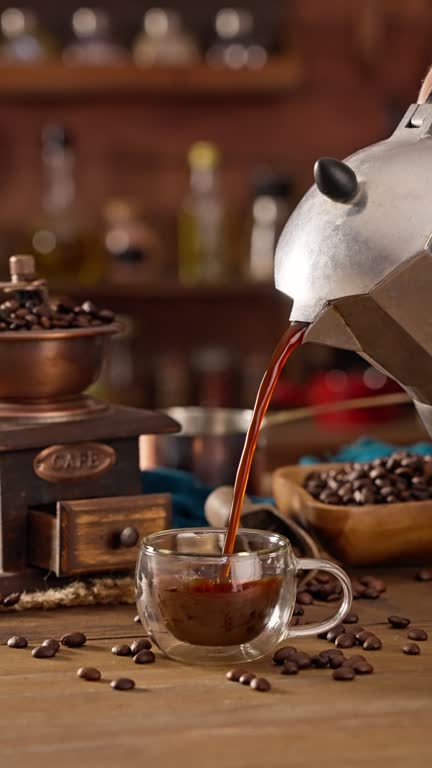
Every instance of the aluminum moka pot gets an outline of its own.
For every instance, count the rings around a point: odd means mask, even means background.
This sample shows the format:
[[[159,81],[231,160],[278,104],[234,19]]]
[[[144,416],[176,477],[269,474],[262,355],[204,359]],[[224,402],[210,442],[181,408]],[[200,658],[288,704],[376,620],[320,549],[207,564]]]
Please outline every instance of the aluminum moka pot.
[[[316,342],[358,352],[367,361],[400,383],[413,401],[428,431],[432,436],[432,100],[429,87],[423,87],[419,103],[410,106],[393,135],[388,139],[356,152],[343,162],[327,157],[318,160],[314,169],[315,185],[308,191],[291,216],[280,238],[275,256],[275,282],[278,289],[293,298],[291,320],[309,323],[304,341]]]

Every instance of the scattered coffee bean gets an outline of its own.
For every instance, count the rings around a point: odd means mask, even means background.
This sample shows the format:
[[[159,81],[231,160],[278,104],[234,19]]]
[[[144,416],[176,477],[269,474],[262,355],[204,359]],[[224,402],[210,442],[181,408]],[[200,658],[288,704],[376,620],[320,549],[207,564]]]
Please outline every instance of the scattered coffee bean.
[[[290,660],[294,661],[297,665],[300,670],[309,668],[311,665],[311,657],[307,654],[303,652],[297,652]]]
[[[408,627],[410,623],[410,619],[404,617],[394,615],[387,617],[387,620],[393,628],[400,628],[402,629]]]
[[[293,611],[293,616],[303,616],[304,614],[304,610],[302,606],[296,604]]]
[[[25,648],[28,646],[28,642],[26,638],[21,636],[12,636],[12,637],[8,639],[7,644],[9,647],[14,648],[18,648],[20,649]]]
[[[420,641],[424,641],[428,640],[428,634],[425,630],[418,628],[412,628],[408,633],[407,637],[411,640]]]
[[[303,606],[306,605],[311,605],[313,602],[313,598],[312,596],[309,592],[305,591],[297,594],[296,601],[299,604]]]
[[[356,633],[355,636],[356,640],[358,644],[363,645],[363,644],[368,638],[373,637],[373,633],[367,630],[363,630],[361,631]]]
[[[359,581],[362,585],[375,591],[379,593],[382,593],[386,591],[386,586],[383,580],[378,578],[374,576],[368,576],[367,575],[360,577]]]
[[[409,655],[416,655],[420,654],[420,648],[416,643],[410,642],[412,643],[406,643],[402,648],[403,653]]]
[[[319,654],[311,657],[310,661],[312,666],[320,669],[325,668],[330,665],[329,664],[329,660],[328,656],[326,660],[323,656]]]
[[[271,690],[271,685],[269,681],[265,678],[260,678],[256,677],[251,681],[250,685],[251,689],[253,689],[262,692],[267,692]]]
[[[281,674],[286,675],[294,675],[298,674],[299,670],[299,667],[295,661],[287,659],[283,664],[281,671]]]
[[[290,658],[297,653],[297,649],[293,646],[284,646],[275,651],[273,655],[273,663],[276,665],[282,665],[286,659]]]
[[[375,599],[379,598],[380,594],[380,592],[375,589],[371,588],[366,588],[362,595],[363,599]]]
[[[87,639],[85,634],[81,632],[72,632],[64,635],[61,639],[61,644],[70,648],[75,648],[83,646],[86,643]]]
[[[110,685],[112,689],[119,690],[130,690],[135,687],[135,683],[132,679],[126,678],[119,678],[112,681]]]
[[[382,642],[379,638],[374,635],[370,635],[364,642],[362,646],[364,650],[371,651],[380,650],[382,647]]]
[[[113,646],[111,650],[114,655],[123,656],[130,656],[132,653],[131,648],[129,645],[125,644],[118,644],[120,645]]]
[[[36,658],[51,658],[55,656],[56,652],[49,646],[40,645],[32,650],[32,656]]]
[[[339,624],[331,629],[327,632],[326,639],[331,642],[335,642],[335,641],[339,635],[343,634],[345,632],[345,628],[343,624]]]
[[[93,667],[80,667],[77,672],[77,676],[84,679],[88,681],[96,681],[100,680],[101,676],[101,672],[97,668]]]
[[[53,638],[49,638],[51,639],[45,639],[42,643],[41,645],[50,647],[56,654],[60,647],[60,645],[59,641]]]
[[[135,640],[131,643],[130,649],[133,655],[143,650],[151,650],[152,646],[151,641],[147,638],[139,638],[141,639]]]
[[[3,602],[2,603],[3,607],[8,608],[15,606],[19,601],[21,597],[21,593],[17,592],[10,594],[3,598]]]
[[[228,671],[226,674],[226,678],[231,681],[235,682],[239,682],[240,678],[244,673],[244,670],[240,669],[235,669]]]
[[[239,680],[240,684],[245,685],[249,685],[256,676],[254,673],[249,672],[245,672],[240,676]]]
[[[418,581],[425,582],[432,581],[432,569],[426,568],[422,568],[416,572],[415,579]]]
[[[345,649],[353,647],[356,645],[356,640],[355,635],[348,632],[345,632],[338,636],[335,641],[335,644],[337,648]]]
[[[141,623],[141,620],[139,615],[135,615],[134,618],[134,622],[137,623]]]
[[[150,650],[144,649],[137,653],[133,658],[134,663],[139,664],[146,664],[155,662],[156,658],[154,653]]]
[[[344,619],[344,624],[354,624],[358,623],[359,618],[357,614],[353,613],[349,613]]]
[[[349,681],[355,679],[355,672],[351,667],[347,666],[342,666],[334,670],[333,675],[333,679],[337,681]]]
[[[366,660],[363,660],[355,662],[350,667],[354,670],[355,674],[369,674],[373,673],[374,669],[372,665]]]
[[[342,654],[339,656],[331,656],[329,662],[329,664],[330,668],[334,669],[338,669],[339,667],[343,666],[346,660],[346,657]]]

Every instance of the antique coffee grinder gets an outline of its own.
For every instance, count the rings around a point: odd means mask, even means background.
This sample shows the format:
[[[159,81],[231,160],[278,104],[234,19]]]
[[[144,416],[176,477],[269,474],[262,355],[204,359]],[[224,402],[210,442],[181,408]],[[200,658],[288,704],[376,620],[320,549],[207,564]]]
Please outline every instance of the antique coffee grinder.
[[[169,526],[170,497],[141,493],[138,447],[139,435],[177,432],[178,424],[166,415],[98,401],[82,393],[98,378],[110,337],[120,329],[115,321],[92,319],[91,314],[80,327],[42,327],[42,320],[29,327],[15,315],[16,321],[8,324],[0,322],[0,593],[42,586],[62,577],[125,571],[134,567],[139,539],[145,534]],[[47,285],[35,277],[34,260],[29,256],[15,256],[10,259],[11,282],[0,284],[0,304],[5,307],[48,305]]]
[[[293,298],[291,320],[309,323],[304,340],[355,351],[377,368],[399,382],[412,399],[428,431],[432,435],[432,101],[430,93],[432,82],[430,75],[417,104],[410,106],[394,134],[388,139],[355,153],[344,162],[329,157],[318,160],[314,168],[315,183],[294,211],[283,232],[276,252],[275,279],[276,287]]]

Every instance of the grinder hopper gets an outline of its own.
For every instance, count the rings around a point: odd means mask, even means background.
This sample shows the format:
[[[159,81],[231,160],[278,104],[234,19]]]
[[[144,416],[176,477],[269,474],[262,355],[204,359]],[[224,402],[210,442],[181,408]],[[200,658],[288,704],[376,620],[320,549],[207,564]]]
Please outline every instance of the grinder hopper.
[[[309,190],[292,215],[283,232],[276,251],[275,268],[276,287],[293,298],[291,320],[310,323],[304,340],[355,351],[377,368],[399,382],[412,399],[428,431],[432,436],[432,103],[411,105],[394,134],[388,139],[355,153],[344,162],[329,158],[319,159],[314,168],[315,185]]]

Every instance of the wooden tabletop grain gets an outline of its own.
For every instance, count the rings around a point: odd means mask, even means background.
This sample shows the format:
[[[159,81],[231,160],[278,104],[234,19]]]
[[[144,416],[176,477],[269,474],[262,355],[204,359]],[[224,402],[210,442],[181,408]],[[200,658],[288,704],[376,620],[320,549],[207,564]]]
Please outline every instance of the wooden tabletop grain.
[[[383,639],[383,650],[367,654],[375,668],[375,674],[357,678],[352,682],[334,682],[330,670],[307,670],[294,677],[281,676],[269,659],[248,666],[268,677],[273,687],[270,693],[260,693],[225,679],[225,668],[186,667],[158,656],[155,665],[136,666],[131,659],[112,656],[113,639],[129,641],[143,633],[133,621],[134,611],[131,607],[98,607],[0,615],[0,764],[6,768],[131,768],[147,766],[162,768],[310,768],[317,766],[360,768],[429,768],[432,764],[432,583],[416,583],[410,570],[380,573],[388,582],[388,592],[377,601],[358,601],[353,605],[362,625],[373,629]],[[83,630],[89,639],[82,649],[61,649],[54,659],[34,659],[30,651],[42,638],[57,637],[70,630]],[[429,629],[431,639],[422,643],[420,656],[405,656],[401,650],[407,631],[390,629],[385,619],[390,613],[410,616],[414,625]],[[103,675],[101,682],[86,682],[76,677],[77,668],[84,665],[98,666]],[[113,677],[130,676],[137,682],[135,691],[113,691],[109,684]],[[9,649],[4,642],[13,634],[25,635],[31,643],[28,650]],[[331,647],[326,641],[311,639],[297,642],[297,647],[309,652]],[[329,612],[327,608],[306,608],[309,619]]]

